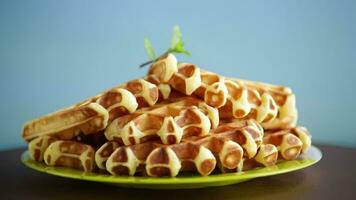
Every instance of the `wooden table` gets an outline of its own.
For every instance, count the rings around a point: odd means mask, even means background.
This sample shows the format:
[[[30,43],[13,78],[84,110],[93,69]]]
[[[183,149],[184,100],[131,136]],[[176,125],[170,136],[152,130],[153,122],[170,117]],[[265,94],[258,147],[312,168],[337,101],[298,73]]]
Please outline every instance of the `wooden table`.
[[[234,185],[219,187],[212,187],[203,189],[173,190],[155,190],[122,188],[98,183],[73,180],[40,173],[25,167],[20,161],[20,155],[25,149],[18,149],[0,152],[0,173],[1,181],[0,200],[15,199],[47,199],[76,199],[74,200],[109,199],[121,200],[128,199],[153,199],[157,200],[162,199],[168,200],[177,199],[217,199],[221,200],[236,199],[262,199],[266,200],[291,199],[356,199],[356,149],[317,145],[323,151],[323,158],[318,164],[303,170],[281,175],[256,179],[246,182]]]

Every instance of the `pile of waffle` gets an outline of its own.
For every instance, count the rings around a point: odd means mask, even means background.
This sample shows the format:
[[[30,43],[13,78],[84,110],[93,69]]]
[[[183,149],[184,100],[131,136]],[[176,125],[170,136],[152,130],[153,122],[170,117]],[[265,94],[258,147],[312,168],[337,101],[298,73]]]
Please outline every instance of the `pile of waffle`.
[[[28,143],[28,150],[33,160],[43,162],[47,165],[73,168],[89,172],[109,173],[113,175],[148,176],[176,176],[181,173],[189,172],[206,176],[212,173],[221,173],[236,172],[274,165],[278,162],[296,159],[311,146],[311,137],[306,128],[297,126],[297,112],[295,96],[290,88],[227,77],[203,70],[193,64],[185,63],[178,63],[174,55],[168,54],[151,65],[146,76],[117,86],[72,106],[27,122],[24,126],[22,136]]]

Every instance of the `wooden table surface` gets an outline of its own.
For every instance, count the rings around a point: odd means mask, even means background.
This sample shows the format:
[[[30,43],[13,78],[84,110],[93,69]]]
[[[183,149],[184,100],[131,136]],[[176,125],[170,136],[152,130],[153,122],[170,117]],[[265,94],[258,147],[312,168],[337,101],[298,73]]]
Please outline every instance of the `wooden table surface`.
[[[306,169],[286,174],[269,177],[255,179],[250,181],[234,185],[201,189],[165,190],[131,189],[90,182],[68,179],[40,173],[31,169],[25,167],[20,161],[20,156],[24,149],[18,149],[0,152],[0,173],[1,181],[0,200],[15,199],[76,199],[74,200],[109,199],[121,200],[130,199],[153,199],[157,200],[162,199],[217,199],[221,200],[236,199],[262,199],[266,200],[291,199],[356,199],[356,149],[316,145],[323,151],[323,158],[319,163]]]

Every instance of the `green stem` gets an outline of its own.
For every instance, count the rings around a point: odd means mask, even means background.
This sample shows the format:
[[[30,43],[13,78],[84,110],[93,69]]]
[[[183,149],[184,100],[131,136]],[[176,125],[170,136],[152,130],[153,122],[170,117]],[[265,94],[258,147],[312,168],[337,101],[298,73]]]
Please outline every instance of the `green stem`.
[[[150,60],[152,61],[148,61],[144,63],[143,62],[140,66],[139,64],[139,68],[141,68],[145,67],[145,66],[150,64],[156,61],[154,60]]]

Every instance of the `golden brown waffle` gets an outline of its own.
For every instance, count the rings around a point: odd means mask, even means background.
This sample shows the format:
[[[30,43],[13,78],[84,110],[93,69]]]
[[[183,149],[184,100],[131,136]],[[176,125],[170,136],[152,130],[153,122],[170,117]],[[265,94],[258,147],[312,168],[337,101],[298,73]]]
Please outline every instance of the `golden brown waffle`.
[[[263,103],[263,94],[267,94],[272,97],[270,106],[273,99],[275,105],[277,105],[278,111],[276,117],[272,120],[267,120],[262,121],[262,124],[265,129],[286,129],[295,127],[298,119],[298,114],[296,106],[296,100],[295,95],[290,88],[282,86],[278,86],[265,83],[251,81],[233,78],[229,78],[229,79],[245,87],[258,92],[260,94],[262,105]]]
[[[27,142],[37,137],[42,136],[54,136],[60,139],[70,139],[81,133],[88,134],[94,133],[104,129],[107,125],[108,121],[108,113],[106,109],[97,103],[91,103],[81,106],[69,108],[64,109],[56,112],[31,121],[27,122],[24,127],[22,136]]]
[[[227,169],[237,169],[243,157],[250,158],[254,158],[260,145],[263,135],[263,129],[255,122],[250,120],[221,125],[215,132],[205,137],[192,137],[184,139],[181,143],[177,144],[165,145],[153,142],[149,142],[128,146],[122,146],[115,149],[109,144],[102,148],[109,152],[113,152],[108,158],[100,155],[103,153],[97,153],[96,156],[100,156],[98,165],[102,165],[106,158],[106,168],[111,174],[116,175],[124,174],[133,175],[138,171],[143,171],[150,176],[176,176],[181,171],[197,171],[202,175],[209,175],[215,168],[217,162]],[[265,164],[264,160],[265,154],[261,153],[258,160]]]
[[[262,143],[259,148],[256,155],[252,158],[243,158],[240,163],[240,165],[236,168],[238,169],[230,169],[225,167],[221,165],[218,165],[219,169],[224,173],[229,172],[244,171],[260,167],[265,167],[272,166],[276,164],[278,159],[278,150],[276,146],[272,144],[264,144]]]
[[[107,141],[102,131],[97,133],[88,135],[81,134],[70,140],[61,140],[53,136],[40,136],[30,141],[28,145],[28,150],[30,155],[32,159],[39,162],[44,161],[44,154],[47,149],[49,145],[56,141],[71,141],[79,144],[83,144],[91,146],[94,149],[98,149],[104,145]]]
[[[259,166],[272,166],[276,164],[278,156],[278,151],[276,146],[272,144],[262,144],[259,148],[258,152],[256,155],[253,159],[248,159],[254,162],[254,167]],[[242,170],[247,170],[249,166],[248,167],[246,160],[244,163],[244,169]]]
[[[44,158],[44,153],[50,144],[57,140],[56,138],[49,136],[42,136],[38,137],[29,142],[28,147],[29,152],[32,159],[39,162],[42,162]]]
[[[145,77],[145,81],[146,80],[151,83],[157,86],[158,87],[159,95],[159,100],[157,101],[160,101],[168,99],[172,94],[171,86],[168,84],[163,83],[159,82],[158,78],[156,76],[152,75],[149,75]]]
[[[76,142],[72,141],[55,141],[48,146],[44,153],[44,160],[47,165],[52,166],[61,166],[78,169],[88,172],[92,171],[94,168],[94,150],[91,146]]]
[[[208,72],[201,71],[200,73],[201,81],[200,87],[199,87],[195,90],[193,94],[201,98],[202,99],[209,105],[216,108],[219,108],[226,104],[228,97],[228,90],[225,84],[225,78],[216,74]]]
[[[105,143],[95,152],[95,159],[96,165],[97,165],[99,169],[106,169],[106,162],[109,157],[114,151],[116,149],[121,146],[118,142],[114,141],[109,141]]]
[[[301,140],[303,144],[301,152],[304,153],[306,153],[310,147],[312,143],[312,137],[307,128],[300,126],[294,127],[296,128],[291,129],[291,133],[295,135]]]
[[[276,86],[269,84],[224,77],[210,72],[204,71],[192,64],[182,63],[175,67],[176,59],[172,54],[159,60],[157,63],[171,63],[166,65],[154,63],[148,73],[148,77],[155,77],[155,84],[162,84],[169,85],[176,90],[186,95],[196,95],[205,101],[209,105],[220,109],[220,118],[236,118],[240,119],[247,118],[253,118],[260,122],[267,129],[282,129],[291,128],[296,125],[297,117],[297,111],[295,103],[295,96],[289,88],[281,86]]]
[[[306,152],[311,145],[311,136],[305,127],[297,127],[296,128],[280,130],[272,131],[265,131],[262,143],[259,148],[257,154],[252,158],[244,158],[241,164],[241,170],[249,170],[258,167],[271,166],[277,163],[277,159],[286,160],[293,160],[297,159],[300,154]],[[223,172],[230,172],[232,171],[219,165],[219,167]]]
[[[158,99],[158,90],[157,86],[143,79],[137,79],[139,80],[130,81],[119,86],[115,87],[96,96],[79,103],[72,106],[33,120],[28,122],[24,125],[22,137],[27,141],[29,141],[37,137],[46,135],[55,136],[61,139],[70,139],[81,133],[86,134],[90,134],[98,132],[106,128],[107,124],[117,117],[134,112],[137,108],[154,105]]]
[[[175,102],[165,102],[149,108],[140,109],[133,113],[115,119],[107,128],[105,132],[105,135],[109,141],[117,141],[122,144],[129,145],[137,144],[152,140],[159,138],[163,144],[168,144],[179,143],[183,137],[192,136],[203,136],[209,134],[211,128],[216,128],[219,122],[218,111],[214,108],[207,105],[202,101],[192,97],[187,97],[185,98],[176,100]]]
[[[307,151],[311,144],[311,137],[309,133],[306,128],[302,127],[298,127],[291,129],[287,129],[274,132],[266,132],[264,137],[263,139],[265,144],[272,144],[276,146],[277,146],[279,152],[282,158],[286,160],[293,160],[297,158],[300,154]]]

